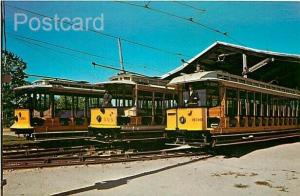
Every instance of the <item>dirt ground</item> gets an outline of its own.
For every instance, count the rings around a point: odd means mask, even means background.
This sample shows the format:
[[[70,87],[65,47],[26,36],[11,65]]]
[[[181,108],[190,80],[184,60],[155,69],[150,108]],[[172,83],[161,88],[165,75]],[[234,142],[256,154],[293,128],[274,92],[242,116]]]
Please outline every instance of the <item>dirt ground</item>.
[[[245,150],[238,146],[234,147],[235,153],[230,153],[225,156],[221,155],[205,160],[197,160],[197,157],[179,158],[127,163],[123,164],[121,163],[105,165],[79,166],[11,171],[5,171],[4,176],[7,180],[7,184],[4,188],[4,195],[51,195],[55,194],[62,195],[67,195],[71,194],[80,195],[139,195],[223,195],[221,196],[230,195],[299,195],[300,191],[300,142],[293,143],[279,144],[261,147],[253,148]]]

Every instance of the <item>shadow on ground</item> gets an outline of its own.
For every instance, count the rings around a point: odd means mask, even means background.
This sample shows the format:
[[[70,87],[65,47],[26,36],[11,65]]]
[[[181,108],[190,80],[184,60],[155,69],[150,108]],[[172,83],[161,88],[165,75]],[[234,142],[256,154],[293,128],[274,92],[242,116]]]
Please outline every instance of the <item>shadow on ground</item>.
[[[150,175],[165,171],[174,168],[190,164],[207,158],[200,157],[200,158],[193,159],[189,161],[165,167],[159,169],[146,172],[114,180],[98,182],[93,185],[79,188],[59,193],[53,194],[53,196],[59,196],[77,194],[93,190],[101,190],[110,189],[121,186],[127,184],[131,180]],[[214,155],[221,155],[227,158],[238,158],[257,150],[269,148],[280,145],[291,143],[299,142],[299,138],[295,139],[281,140],[250,144],[238,145],[223,147],[218,148],[214,150]]]
[[[246,155],[257,150],[265,149],[280,145],[288,144],[291,143],[300,142],[300,139],[298,138],[290,138],[292,139],[288,139],[276,140],[272,141],[248,144],[236,145],[216,148],[214,151],[215,155],[222,155],[226,158],[238,158]]]
[[[55,194],[52,195],[55,196],[61,196],[68,195],[77,194],[93,190],[101,190],[110,189],[127,184],[129,182],[128,181],[145,176],[146,176],[158,173],[163,171],[182,166],[197,162],[198,161],[205,159],[209,157],[201,157],[199,158],[193,159],[189,161],[165,167],[159,169],[146,172],[122,178],[114,180],[105,181],[101,182],[98,182],[93,185],[76,189],[71,190]]]

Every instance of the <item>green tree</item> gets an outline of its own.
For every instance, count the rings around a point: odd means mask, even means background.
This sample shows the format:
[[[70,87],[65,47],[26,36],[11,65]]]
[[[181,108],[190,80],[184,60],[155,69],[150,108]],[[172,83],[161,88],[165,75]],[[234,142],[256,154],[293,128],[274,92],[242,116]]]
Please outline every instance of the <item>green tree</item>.
[[[2,51],[1,58],[2,74],[2,78],[7,78],[7,76],[10,76],[10,80],[6,81],[2,81],[2,91],[3,113],[3,117],[2,121],[3,125],[7,127],[11,125],[13,123],[14,113],[14,109],[19,106],[21,98],[16,95],[13,90],[14,88],[28,84],[29,83],[25,81],[26,76],[24,71],[26,68],[26,63],[19,57],[11,52],[7,51]]]

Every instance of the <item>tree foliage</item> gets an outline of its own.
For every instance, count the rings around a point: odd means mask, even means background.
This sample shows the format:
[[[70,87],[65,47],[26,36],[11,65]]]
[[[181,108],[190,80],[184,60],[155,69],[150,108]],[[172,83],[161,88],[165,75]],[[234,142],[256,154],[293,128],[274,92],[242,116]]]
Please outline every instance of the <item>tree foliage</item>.
[[[11,79],[9,82],[2,83],[2,93],[3,113],[3,117],[2,122],[4,126],[9,126],[13,123],[14,109],[14,108],[18,107],[19,103],[21,99],[14,93],[13,89],[20,86],[28,84],[29,83],[25,81],[26,76],[24,72],[27,66],[25,62],[19,57],[11,52],[7,51],[2,51],[1,58],[2,73],[2,77],[10,75]]]

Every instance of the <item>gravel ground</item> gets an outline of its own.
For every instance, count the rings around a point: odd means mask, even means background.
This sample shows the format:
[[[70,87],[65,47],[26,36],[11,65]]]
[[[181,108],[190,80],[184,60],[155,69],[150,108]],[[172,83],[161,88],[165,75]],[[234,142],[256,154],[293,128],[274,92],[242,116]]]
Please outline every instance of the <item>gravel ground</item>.
[[[83,195],[139,195],[223,195],[264,195],[299,195],[300,189],[300,142],[265,147],[262,149],[255,149],[235,157],[218,156],[205,160],[197,160],[197,157],[182,158],[126,163],[121,163],[105,165],[79,166],[23,170],[13,171],[5,171],[4,176],[7,180],[7,184],[4,188],[4,195],[48,195],[59,194],[64,195],[68,194]]]

